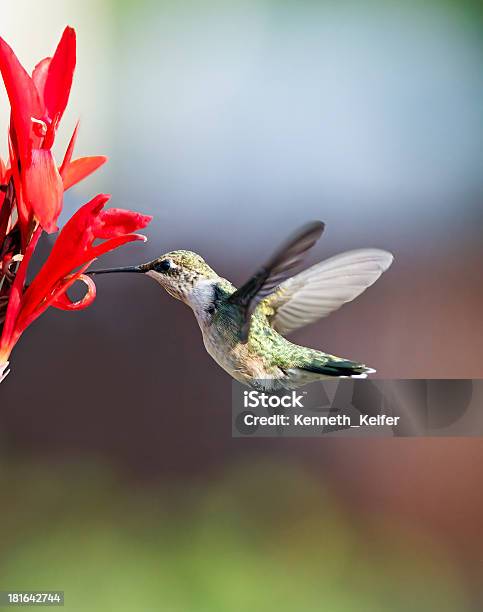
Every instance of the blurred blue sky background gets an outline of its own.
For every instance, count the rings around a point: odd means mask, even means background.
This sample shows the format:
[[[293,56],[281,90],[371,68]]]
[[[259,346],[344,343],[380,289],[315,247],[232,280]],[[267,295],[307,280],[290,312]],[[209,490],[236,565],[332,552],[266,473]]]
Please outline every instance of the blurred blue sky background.
[[[469,3],[433,2],[297,2],[262,0],[243,2],[55,2],[37,3],[21,0],[8,8],[2,23],[2,35],[11,42],[26,65],[31,67],[40,56],[49,53],[66,22],[78,27],[79,58],[74,90],[58,142],[59,158],[76,117],[82,117],[79,153],[101,152],[110,155],[110,164],[104,172],[79,186],[67,203],[65,217],[97,189],[112,192],[117,204],[145,207],[155,214],[154,232],[168,243],[211,243],[214,223],[219,240],[238,247],[226,253],[228,263],[247,247],[256,256],[268,231],[280,234],[309,217],[321,217],[329,222],[328,244],[364,238],[391,243],[401,237],[424,245],[443,234],[453,220],[480,215],[483,96],[481,20]],[[1,105],[2,118],[6,120],[8,107]]]

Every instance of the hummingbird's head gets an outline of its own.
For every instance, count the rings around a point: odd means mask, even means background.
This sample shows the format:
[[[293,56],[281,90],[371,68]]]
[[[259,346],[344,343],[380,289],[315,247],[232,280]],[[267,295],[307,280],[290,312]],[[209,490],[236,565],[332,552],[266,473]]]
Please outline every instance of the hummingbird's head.
[[[203,258],[194,252],[182,250],[177,250],[165,254],[150,262],[139,266],[140,270],[158,282],[172,296],[192,306],[194,292],[198,292],[201,286],[210,285],[218,276],[214,270],[207,265]]]
[[[129,272],[142,273],[156,280],[171,296],[184,302],[192,308],[201,326],[209,323],[212,312],[213,304],[216,298],[216,285],[221,280],[214,270],[208,266],[201,256],[191,251],[177,250],[165,254],[151,261],[141,265],[112,269],[96,270],[88,273],[94,275],[118,272]]]

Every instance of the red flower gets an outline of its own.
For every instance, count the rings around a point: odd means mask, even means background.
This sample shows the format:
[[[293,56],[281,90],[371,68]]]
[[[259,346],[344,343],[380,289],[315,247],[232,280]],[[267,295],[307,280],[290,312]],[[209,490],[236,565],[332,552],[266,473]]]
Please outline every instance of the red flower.
[[[83,275],[88,266],[100,255],[131,241],[147,239],[142,235],[131,233],[146,226],[152,217],[130,211],[118,209],[102,210],[109,197],[108,195],[100,194],[80,209],[67,223],[60,233],[47,260],[29,287],[22,293],[29,262],[41,232],[40,226],[36,231],[18,270],[12,287],[0,344],[0,364],[6,361],[13,346],[26,328],[50,306],[68,310],[75,310],[90,305],[95,297],[95,286],[91,278]],[[80,278],[88,285],[88,290],[82,301],[72,303],[66,294],[67,289]],[[104,238],[103,243],[94,246],[93,241]]]
[[[81,208],[66,224],[60,233],[47,260],[30,285],[26,285],[28,267],[42,232],[56,231],[56,223],[61,210],[64,191],[93,172],[107,160],[104,156],[86,157],[72,160],[78,129],[76,125],[62,163],[58,169],[51,150],[59,124],[68,102],[76,60],[75,31],[67,26],[52,58],[46,58],[37,64],[31,78],[21,65],[10,47],[0,37],[0,69],[11,105],[11,116],[9,137],[9,164],[4,164],[0,159],[0,382],[5,376],[11,350],[25,329],[50,306],[73,311],[88,306],[95,299],[95,286],[92,280],[83,274],[92,261],[102,254],[133,240],[145,240],[144,236],[134,233],[148,224],[152,217],[120,209],[103,210],[109,196],[99,195]],[[85,281],[88,291],[82,300],[73,303],[66,294],[67,289],[78,280]],[[104,241],[94,246],[95,240]]]
[[[4,40],[0,38],[0,68],[12,109],[10,131],[11,153],[11,171],[15,184],[20,223],[25,231],[34,217],[47,232],[56,231],[56,222],[62,208],[63,191],[91,173],[106,161],[106,157],[85,158],[81,161],[71,162],[77,127],[73,134],[62,168],[68,179],[66,188],[51,151],[58,126],[67,104],[71,88],[76,61],[76,38],[74,29],[67,27],[52,58],[46,58],[37,64],[31,78],[22,66],[12,50]]]

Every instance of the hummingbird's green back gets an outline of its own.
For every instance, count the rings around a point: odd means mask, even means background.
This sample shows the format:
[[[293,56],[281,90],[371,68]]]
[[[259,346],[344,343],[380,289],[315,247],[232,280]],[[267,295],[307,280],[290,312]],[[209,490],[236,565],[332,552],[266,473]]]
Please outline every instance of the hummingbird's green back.
[[[252,315],[249,335],[246,344],[241,342],[243,320],[242,311],[227,300],[234,290],[231,284],[219,286],[220,299],[212,322],[213,330],[209,332],[226,353],[225,360],[231,361],[230,356],[234,354],[241,363],[241,368],[249,369],[254,365],[269,378],[272,374],[276,379],[282,374],[287,376],[300,374],[299,370],[316,375],[331,376],[362,374],[366,368],[361,364],[344,359],[310,348],[294,344],[279,334],[271,325],[269,319],[273,314],[268,302],[262,302]]]

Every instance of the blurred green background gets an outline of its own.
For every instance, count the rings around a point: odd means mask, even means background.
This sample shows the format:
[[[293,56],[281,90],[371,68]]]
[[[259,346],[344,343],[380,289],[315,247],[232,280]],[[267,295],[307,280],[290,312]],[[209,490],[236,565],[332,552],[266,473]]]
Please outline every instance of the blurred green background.
[[[395,265],[369,292],[328,319],[296,334],[294,340],[371,364],[382,377],[483,377],[481,262],[483,258],[483,8],[478,1],[414,1],[302,2],[274,0],[176,2],[85,0],[16,1],[3,7],[0,31],[28,68],[52,52],[66,23],[78,32],[78,65],[71,99],[56,145],[59,160],[78,116],[81,120],[78,154],[109,154],[109,165],[67,194],[62,221],[98,191],[113,193],[112,204],[154,214],[147,246],[132,245],[103,259],[103,266],[141,262],[174,248],[196,249],[222,274],[240,283],[293,227],[315,217],[327,221],[327,232],[310,261],[350,248],[377,246],[395,252]],[[78,314],[50,311],[27,332],[14,352],[12,373],[0,388],[0,462],[1,506],[0,589],[64,589],[67,609],[97,611],[235,612],[249,610],[407,611],[476,611],[482,608],[483,495],[480,472],[483,447],[478,439],[431,440],[361,439],[262,440],[230,439],[230,381],[206,355],[192,315],[145,279],[104,278],[98,284],[98,298],[91,308]],[[2,94],[0,120],[6,135],[9,108]],[[49,238],[40,247],[45,256],[53,240]]]
[[[260,461],[244,461],[202,484],[164,483],[162,487],[126,485],[109,470],[100,470],[98,463],[86,468],[85,462],[33,467],[31,463],[3,466],[0,478],[8,508],[4,513],[0,531],[3,544],[2,588],[64,589],[68,610],[178,610],[183,611],[307,610],[359,611],[454,610],[470,609],[463,576],[446,548],[429,538],[425,532],[404,525],[386,512],[366,514],[337,502],[333,491],[307,470],[281,457],[268,460],[260,456]]]

